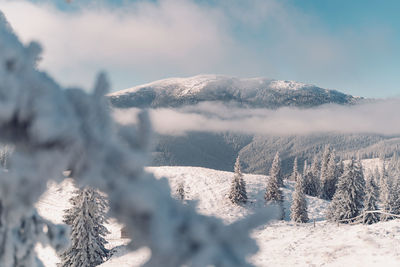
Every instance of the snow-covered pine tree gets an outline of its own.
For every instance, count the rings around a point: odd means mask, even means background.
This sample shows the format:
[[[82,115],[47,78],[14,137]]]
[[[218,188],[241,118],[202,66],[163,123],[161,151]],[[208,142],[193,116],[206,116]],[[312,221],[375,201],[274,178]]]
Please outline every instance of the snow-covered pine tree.
[[[373,175],[374,181],[376,185],[380,185],[381,181],[381,178],[382,174],[378,167],[377,166],[374,170]]]
[[[338,180],[341,175],[343,174],[344,170],[344,162],[342,158],[339,158],[338,162],[336,166],[336,184]]]
[[[327,177],[327,172],[330,155],[331,150],[330,145],[326,145],[323,153],[321,161],[320,176],[320,186],[321,184],[320,191],[320,196],[321,198],[325,198],[325,192],[324,190]]]
[[[311,196],[317,196],[318,189],[317,187],[316,180],[313,174],[312,168],[307,164],[307,162],[306,160],[304,164],[303,175],[304,193]]]
[[[292,173],[291,178],[293,181],[297,181],[297,176],[299,175],[298,168],[298,161],[297,157],[295,157],[293,165],[293,169]]]
[[[389,200],[390,198],[390,203],[391,213],[396,215],[400,215],[400,183],[398,179],[394,179],[391,186]]]
[[[309,195],[314,196],[319,196],[320,192],[320,183],[319,164],[318,157],[316,156],[315,155],[310,170],[312,177],[312,179],[310,179],[310,190],[308,193]]]
[[[311,196],[316,196],[314,195],[315,191],[314,183],[312,173],[309,167],[305,173],[304,171],[303,177],[304,189],[304,193]]]
[[[371,211],[375,211],[378,210],[377,202],[378,198],[378,188],[375,183],[374,178],[372,175],[368,177],[367,176],[365,187],[364,207],[363,212]],[[379,221],[379,214],[377,213],[366,213],[364,217],[364,223],[367,224],[371,224],[375,223]]]
[[[365,183],[361,166],[361,163],[352,159],[349,164],[345,166],[344,173],[339,179],[336,192],[335,193],[329,208],[327,216],[329,220],[334,221],[339,221],[345,219],[350,219],[355,217],[359,215],[363,207],[364,191]]]
[[[358,205],[357,207],[360,209],[362,209],[363,205],[362,201],[364,199],[365,193],[365,181],[363,169],[360,159],[354,161],[354,175],[355,175],[354,179],[356,183],[354,194],[357,196],[357,200],[360,200],[361,200],[361,204],[357,201]]]
[[[336,157],[335,152],[333,149],[330,153],[328,163],[324,177],[324,178],[321,190],[321,196],[323,199],[330,200],[332,199],[336,189],[336,186],[339,172],[338,169],[336,162]]]
[[[389,177],[387,169],[384,163],[382,164],[382,168],[379,174],[379,189],[381,190],[384,186],[384,185],[386,182],[389,186]]]
[[[266,190],[264,197],[265,200],[267,205],[270,204],[278,205],[279,207],[280,213],[281,213],[279,217],[282,219],[284,218],[283,196],[282,192],[279,187],[278,183],[277,176],[270,176],[267,181]]]
[[[308,162],[306,159],[304,162],[303,173],[303,177],[305,173],[307,173],[309,168],[310,168],[308,164]]]
[[[308,188],[308,186],[310,182],[311,176],[309,178],[309,175],[307,174],[311,173],[311,170],[308,164],[307,160],[304,161],[303,174],[303,182],[302,180],[303,186],[303,191],[306,195]]]
[[[392,177],[398,177],[400,174],[400,166],[398,154],[394,153],[390,160],[388,162],[387,171],[389,176]]]
[[[276,152],[270,171],[270,177],[276,177],[278,184],[279,187],[283,187],[284,185],[283,180],[283,176],[281,170],[281,165],[279,152],[280,151]]]
[[[303,176],[299,174],[297,177],[297,179],[294,192],[293,193],[293,199],[291,207],[291,220],[295,222],[302,223],[309,221],[307,209],[307,204],[304,192],[304,181]]]
[[[320,169],[318,157],[317,155],[314,155],[313,161],[311,165],[311,170],[314,176],[318,176],[318,178],[320,173],[319,171],[319,167]]]
[[[382,169],[381,176],[379,190],[379,197],[382,211],[387,212],[385,213],[390,213],[392,209],[391,206],[391,195],[390,191],[389,178],[385,167],[384,165]],[[392,218],[390,216],[386,214],[381,214],[380,216],[380,220],[382,221],[386,221]]]
[[[107,259],[109,250],[104,247],[107,242],[104,238],[109,232],[104,225],[107,221],[106,214],[108,208],[106,198],[93,188],[88,187],[76,191],[74,196],[70,200],[72,207],[66,210],[65,211],[64,222],[71,226],[71,245],[66,251],[61,254],[61,260],[60,267],[90,267],[100,265]]]
[[[243,174],[241,172],[240,161],[240,157],[238,156],[235,163],[234,170],[234,177],[232,181],[231,187],[229,195],[229,198],[233,204],[247,203],[247,199],[246,184],[243,178]]]

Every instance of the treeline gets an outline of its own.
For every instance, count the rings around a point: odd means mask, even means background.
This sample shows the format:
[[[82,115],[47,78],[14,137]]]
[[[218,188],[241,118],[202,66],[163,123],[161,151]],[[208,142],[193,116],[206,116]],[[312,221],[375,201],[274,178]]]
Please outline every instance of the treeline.
[[[310,164],[315,154],[321,156],[327,143],[335,149],[337,157],[344,159],[357,158],[363,159],[370,158],[387,158],[400,151],[400,138],[371,134],[348,134],[318,133],[294,136],[288,135],[281,136],[259,135],[249,135],[229,133],[188,132],[185,136],[158,136],[153,155],[152,166],[199,166],[218,170],[231,171],[237,155],[240,155],[243,173],[265,174],[266,167],[270,168],[276,152],[279,151],[282,164],[282,172],[284,176],[290,176],[292,171],[294,158],[298,157],[299,171],[303,172],[303,163],[306,159]]]
[[[331,201],[326,214],[327,220],[345,223],[357,221],[369,224],[384,220],[392,219],[394,215],[400,215],[400,167],[398,153],[394,154],[392,158],[382,160],[382,165],[368,172],[364,171],[360,159],[343,160],[337,156],[335,150],[328,144],[321,156],[315,154],[310,165],[306,159],[303,166],[303,173],[299,172],[297,158],[294,159],[292,174],[287,178],[296,182],[291,205],[291,219],[296,222],[308,222],[307,205],[305,195],[316,197]],[[264,197],[266,204],[274,204],[280,207],[280,217],[284,219],[283,196],[281,189],[284,185],[281,164],[279,153],[276,153],[267,179]],[[235,175],[231,187],[229,197],[233,204],[243,204],[247,202],[246,184],[240,169],[240,160],[238,156],[235,166]],[[362,219],[358,218],[363,213]]]

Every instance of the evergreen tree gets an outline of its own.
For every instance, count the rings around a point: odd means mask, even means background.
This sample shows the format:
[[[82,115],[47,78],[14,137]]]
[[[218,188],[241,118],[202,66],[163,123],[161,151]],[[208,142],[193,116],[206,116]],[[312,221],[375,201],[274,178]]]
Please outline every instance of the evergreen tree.
[[[329,208],[328,215],[328,219],[332,221],[337,221],[345,219],[350,219],[355,217],[359,215],[363,207],[363,203],[365,183],[361,166],[361,163],[352,159],[350,163],[345,166],[344,173],[339,179],[336,192],[335,193]]]
[[[320,181],[319,166],[318,157],[316,156],[314,156],[310,171],[312,176],[310,179],[310,190],[308,194],[312,196],[319,196],[320,192]]]
[[[385,166],[383,166],[382,173],[380,181],[379,196],[382,211],[386,212],[387,213],[391,213],[392,208],[391,207],[391,196],[390,192],[389,179]],[[391,218],[389,215],[385,214],[381,214],[380,216],[380,220],[382,221],[386,221],[390,219]]]
[[[317,196],[318,194],[318,185],[316,179],[317,177],[313,175],[313,172],[312,167],[308,166],[307,162],[306,160],[304,164],[303,179],[304,189],[304,193],[311,196]]]
[[[378,188],[375,183],[374,178],[375,177],[371,176],[366,179],[365,192],[364,203],[364,207],[363,212],[371,211],[375,211],[378,210],[377,202],[378,196]],[[378,222],[379,220],[379,214],[377,213],[366,213],[364,217],[364,223],[368,224],[372,224]]]
[[[303,186],[303,190],[304,194],[307,194],[309,185],[311,182],[311,176],[309,175],[311,172],[311,170],[308,164],[307,160],[304,161],[303,174],[303,182],[302,180]]]
[[[336,162],[336,157],[335,152],[336,151],[332,150],[329,156],[328,164],[326,170],[322,186],[321,195],[322,198],[327,200],[331,200],[336,190],[336,186],[339,172],[338,169]]]
[[[292,173],[291,178],[293,181],[297,181],[297,176],[299,175],[298,168],[298,162],[297,157],[295,157],[293,165],[293,169]]]
[[[305,174],[309,171],[310,167],[309,168],[308,162],[306,159],[304,162],[303,173],[303,177],[304,175]]]
[[[92,188],[87,187],[81,190],[77,190],[75,195],[69,201],[73,206],[65,211],[64,222],[71,226],[71,247],[61,254],[61,267],[90,267],[102,264],[107,258],[109,251],[104,247],[107,242],[104,238],[109,232],[104,225],[107,221],[106,217],[107,207],[107,202],[104,196]]]
[[[313,161],[311,165],[311,169],[313,176],[319,177],[319,163],[318,158],[315,154]]]
[[[382,168],[379,174],[379,186],[380,192],[381,190],[384,186],[384,185],[386,182],[388,186],[389,185],[389,181],[387,169],[385,166],[384,162],[382,165]]]
[[[243,174],[241,172],[240,162],[240,158],[238,155],[234,168],[234,178],[232,182],[229,197],[232,203],[236,204],[245,203],[247,202],[247,197],[246,186],[245,182],[243,178]]]
[[[344,170],[344,163],[342,158],[340,158],[336,166],[336,184],[338,180],[341,175],[343,174]]]
[[[400,174],[400,169],[399,158],[397,154],[393,154],[392,158],[389,160],[387,168],[388,175],[391,177],[398,177]]]
[[[390,213],[397,215],[400,215],[400,184],[398,180],[397,179],[393,181],[392,180],[392,185],[390,191],[389,199],[390,203]]]
[[[291,220],[295,222],[302,223],[308,222],[309,218],[308,220],[307,204],[304,192],[304,180],[302,175],[298,175],[295,187],[295,191],[293,193],[293,201],[291,207]]]
[[[280,219],[284,218],[283,197],[282,191],[280,189],[278,184],[278,180],[277,176],[270,176],[267,181],[266,190],[264,197],[266,204],[270,204],[279,205]]]
[[[377,166],[374,170],[373,176],[375,184],[378,185],[380,185],[381,181],[381,177],[382,175]]]
[[[278,186],[281,187],[283,187],[284,186],[283,181],[283,176],[281,170],[281,165],[279,151],[278,151],[275,156],[270,170],[270,177],[275,177],[274,179],[276,178],[278,182]]]
[[[321,187],[320,188],[320,197],[326,199],[325,186],[326,181],[327,177],[327,173],[329,160],[330,156],[331,149],[329,145],[326,145],[323,153],[321,161],[320,176],[320,183]]]

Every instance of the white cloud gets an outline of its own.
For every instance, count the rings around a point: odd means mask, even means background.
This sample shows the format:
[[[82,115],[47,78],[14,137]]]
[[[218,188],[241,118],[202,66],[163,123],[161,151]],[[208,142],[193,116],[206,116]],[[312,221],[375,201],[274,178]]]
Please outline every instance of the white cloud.
[[[316,108],[308,109],[282,108],[277,110],[259,109],[243,109],[228,107],[222,104],[210,103],[203,103],[193,107],[178,109],[156,109],[150,110],[150,114],[154,128],[160,134],[181,135],[191,131],[214,132],[224,132],[229,131],[238,133],[284,135],[318,133],[371,133],[387,135],[400,135],[400,129],[399,117],[400,111],[400,99],[390,99],[382,101],[354,106],[326,105]],[[133,123],[137,109],[129,110],[115,110],[115,116],[118,121],[125,124]]]
[[[224,25],[224,21],[212,10],[202,8],[190,1],[178,0],[165,0],[157,3],[144,2],[140,1],[120,9],[84,9],[78,12],[63,12],[47,4],[38,5],[24,1],[0,1],[0,8],[5,14],[10,23],[23,41],[36,40],[40,41],[44,47],[43,62],[39,65],[54,75],[56,79],[66,85],[77,81],[88,87],[94,75],[99,69],[118,70],[124,70],[126,76],[130,72],[132,76],[145,72],[156,73],[160,74],[167,69],[188,70],[195,70],[217,63],[222,60],[231,40],[221,29]]]

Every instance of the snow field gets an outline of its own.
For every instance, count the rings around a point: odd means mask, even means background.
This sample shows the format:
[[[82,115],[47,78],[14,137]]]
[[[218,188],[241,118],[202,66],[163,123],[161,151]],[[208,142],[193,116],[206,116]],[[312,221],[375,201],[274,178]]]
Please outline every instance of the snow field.
[[[369,225],[337,225],[325,221],[325,212],[330,202],[313,197],[307,196],[308,209],[310,222],[303,224],[295,224],[289,221],[290,215],[290,205],[294,188],[294,182],[286,181],[286,186],[283,190],[285,201],[285,221],[273,221],[255,230],[252,235],[257,242],[260,248],[258,253],[250,257],[249,261],[258,266],[400,266],[400,222],[396,220]],[[267,176],[261,175],[243,174],[247,185],[248,204],[241,206],[233,205],[227,197],[233,177],[233,172],[226,172],[197,167],[149,167],[145,169],[159,178],[166,177],[169,181],[173,195],[179,183],[184,183],[186,202],[196,202],[198,211],[203,214],[216,216],[222,218],[227,224],[244,217],[264,206],[263,198]],[[68,201],[74,188],[69,180],[65,180],[62,184],[49,184],[49,189],[37,205],[40,214],[46,218],[58,223],[62,220],[62,211],[69,206]],[[119,238],[121,225],[111,219],[108,228],[112,233],[107,237],[109,248],[121,246],[111,259],[102,265],[108,267],[121,266],[139,266],[144,263],[151,253],[146,248],[133,252],[129,252],[123,247],[129,240]],[[45,261],[46,267],[56,266],[57,258],[54,252],[47,248],[38,248],[40,258]],[[364,162],[365,168],[373,168],[380,164],[378,160]]]

